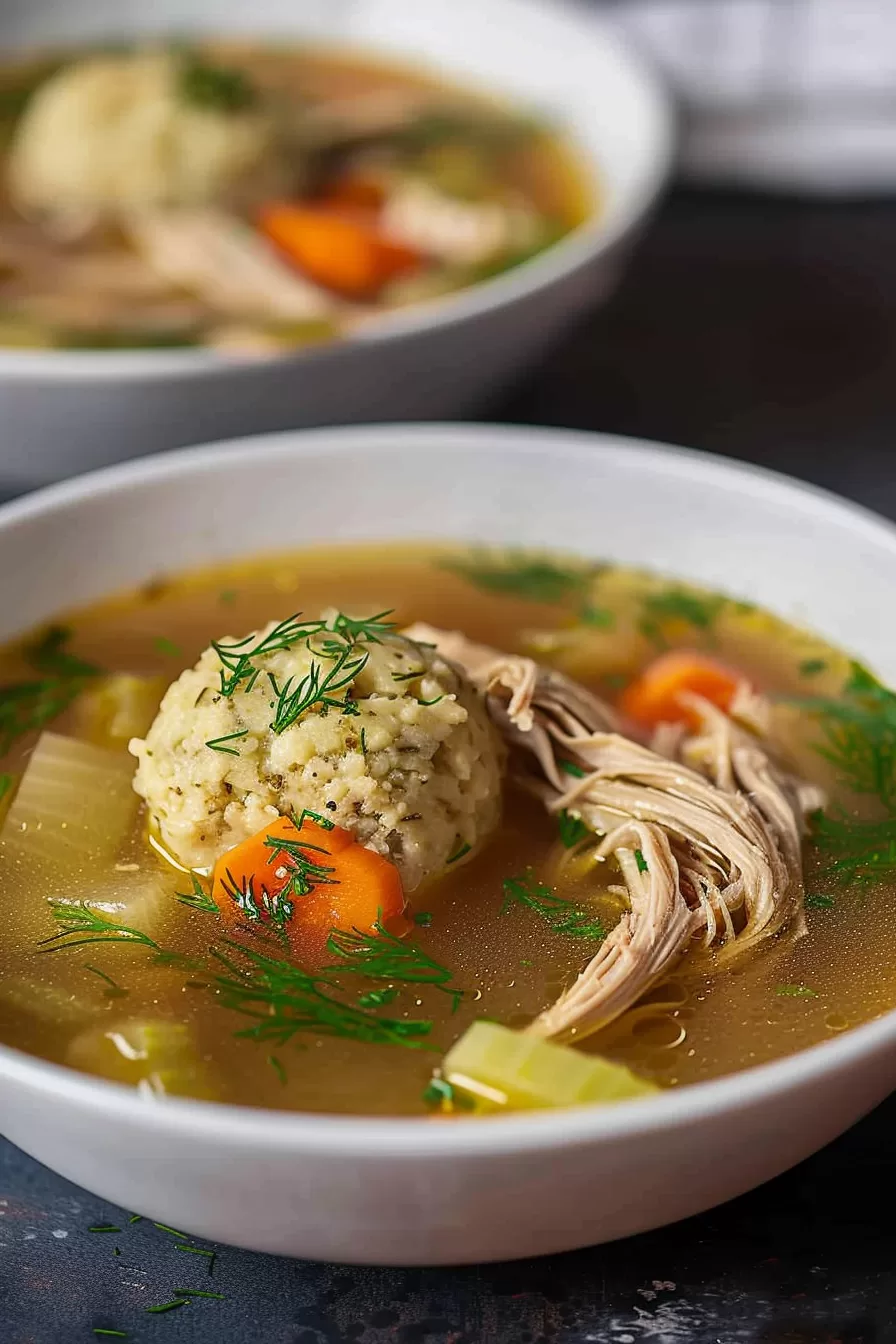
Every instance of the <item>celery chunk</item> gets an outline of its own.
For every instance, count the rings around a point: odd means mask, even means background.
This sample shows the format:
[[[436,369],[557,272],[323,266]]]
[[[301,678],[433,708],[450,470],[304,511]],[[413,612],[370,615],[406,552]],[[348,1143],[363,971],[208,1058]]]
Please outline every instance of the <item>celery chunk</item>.
[[[473,1101],[477,1109],[489,1110],[564,1107],[590,1103],[611,1103],[650,1094],[658,1090],[655,1085],[637,1076],[624,1066],[485,1021],[473,1024],[445,1057],[442,1074],[455,1091]]]

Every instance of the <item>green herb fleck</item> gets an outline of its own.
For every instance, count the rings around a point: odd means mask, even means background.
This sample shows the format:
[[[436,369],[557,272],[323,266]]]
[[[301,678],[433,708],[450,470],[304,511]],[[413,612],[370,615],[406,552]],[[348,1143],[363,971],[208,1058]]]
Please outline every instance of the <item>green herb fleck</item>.
[[[390,1004],[397,998],[399,991],[394,986],[365,992],[358,996],[358,1002],[360,1006],[366,1009],[381,1007]]]
[[[805,905],[807,909],[822,910],[828,910],[833,908],[835,904],[834,898],[830,895],[822,893],[809,893],[805,899]]]
[[[491,593],[549,605],[559,604],[584,594],[597,571],[596,567],[579,564],[562,565],[550,559],[511,551],[506,553],[474,552],[467,558],[446,558],[441,563],[441,567],[465,579],[479,589]]]
[[[368,748],[367,749],[366,731],[363,727],[360,731],[360,749],[362,754],[366,757]]]
[[[564,847],[568,849],[574,848],[595,834],[582,818],[572,813],[567,809],[562,809],[558,815],[558,823],[560,839]]]
[[[190,877],[193,889],[191,893],[176,893],[176,898],[181,904],[198,911],[216,914],[220,913],[217,906],[210,893],[204,887],[198,876],[195,872],[191,872]]]
[[[162,1224],[159,1222],[154,1222],[153,1225],[155,1228],[182,1240],[187,1240],[187,1234],[179,1231],[167,1225]]]
[[[578,618],[579,622],[588,627],[598,629],[609,629],[615,626],[615,615],[611,610],[587,603],[579,609]]]
[[[392,680],[395,682],[401,682],[413,680],[422,676],[425,674],[426,669],[422,667],[403,673],[392,672]]]
[[[572,777],[581,779],[586,777],[586,770],[582,767],[575,763],[567,760],[562,760],[558,762],[560,770]]]
[[[458,1092],[446,1079],[439,1077],[433,1077],[427,1085],[422,1094],[422,1100],[429,1108],[446,1110],[455,1109],[471,1110],[473,1105],[471,1100]]]
[[[414,923],[419,927],[429,928],[432,923],[432,915],[430,912],[421,911],[414,913]]]
[[[122,1231],[122,1228],[116,1225],[110,1224],[98,1224],[94,1225],[91,1225],[87,1230],[92,1233],[105,1233],[118,1232]]]
[[[245,72],[236,68],[214,65],[204,60],[194,53],[184,53],[178,80],[178,92],[183,101],[197,107],[230,114],[243,111],[254,106],[258,97],[257,90]]]
[[[547,923],[553,933],[601,942],[608,934],[601,920],[586,907],[557,896],[549,886],[536,880],[529,868],[523,877],[505,879],[503,883],[504,899],[501,909],[502,914],[508,913],[517,906],[531,910]]]
[[[129,1216],[128,1223],[133,1224],[137,1222],[142,1221],[142,1215],[133,1214]]]
[[[896,695],[884,687],[861,665],[854,662],[841,699],[825,698],[797,698],[790,701],[817,718],[823,737],[815,749],[838,770],[844,782],[856,793],[876,796],[890,812],[896,811]]]
[[[237,756],[240,754],[239,749],[225,744],[247,737],[249,730],[245,729],[214,739],[208,740],[204,743],[207,747],[220,752]]]
[[[219,602],[224,605],[232,605],[236,600],[238,595],[236,590],[232,589],[224,589],[219,594]]]
[[[158,1314],[165,1313],[184,1306],[188,1304],[186,1298],[175,1298],[167,1302],[150,1306],[144,1310],[150,1314]]]
[[[173,657],[183,657],[183,651],[179,645],[170,639],[164,636],[156,636],[153,641],[154,648],[161,654]]]
[[[123,1339],[129,1339],[130,1337],[126,1331],[112,1328],[93,1327],[93,1334],[98,1337],[107,1337]]]
[[[445,698],[444,694],[437,696],[430,700],[418,700],[418,704],[422,707],[430,707],[435,705]]]
[[[285,1067],[276,1055],[271,1054],[267,1056],[267,1062],[275,1072],[281,1084],[285,1086],[288,1080]]]
[[[635,856],[638,872],[642,874],[648,872],[648,865],[640,848],[635,850]]]
[[[226,1300],[225,1295],[219,1293],[203,1290],[180,1288],[175,1288],[173,1291],[177,1296],[190,1298],[195,1297],[217,1300]]]
[[[57,933],[39,941],[40,952],[47,953],[95,943],[127,943],[144,945],[161,953],[162,949],[149,935],[137,929],[105,917],[82,901],[71,902],[51,899],[48,903],[53,917],[59,926]]]
[[[90,964],[85,963],[84,968],[98,977],[106,983],[107,988],[104,992],[106,998],[119,998],[126,997],[129,992],[121,987],[105,972],[101,969]]]
[[[804,998],[814,998],[818,997],[817,991],[807,986],[800,984],[779,984],[776,988],[776,994],[781,997]]]
[[[823,883],[832,885],[842,890],[852,888],[863,890],[876,880],[890,878],[896,873],[896,816],[880,822],[857,822],[842,814],[836,817],[817,811],[810,818],[812,843],[823,861],[818,877]]]
[[[52,626],[37,640],[25,646],[23,655],[28,665],[41,675],[38,679],[0,686],[0,755],[5,755],[20,737],[41,730],[68,708],[99,670],[91,664],[70,653],[67,648],[72,635],[66,627]]]
[[[821,673],[826,670],[827,664],[825,660],[820,658],[812,658],[801,661],[798,669],[800,675],[804,677],[812,677]]]
[[[677,620],[685,623],[702,632],[709,632],[727,601],[724,597],[712,595],[703,596],[684,588],[671,587],[663,590],[645,595],[642,601],[642,615],[639,625],[640,632],[656,643],[664,643],[664,626],[667,622]]]
[[[447,858],[446,863],[449,865],[454,864],[471,852],[472,846],[468,843],[462,841],[454,852]],[[458,841],[461,838],[457,837]]]

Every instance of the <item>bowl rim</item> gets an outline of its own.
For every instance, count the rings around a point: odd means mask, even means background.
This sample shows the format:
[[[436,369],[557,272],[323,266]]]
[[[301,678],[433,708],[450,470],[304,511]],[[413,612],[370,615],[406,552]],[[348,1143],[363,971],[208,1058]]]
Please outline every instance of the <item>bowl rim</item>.
[[[389,1117],[282,1111],[173,1097],[149,1104],[136,1090],[46,1060],[0,1043],[0,1086],[19,1085],[44,1099],[65,1103],[137,1126],[148,1125],[163,1132],[323,1156],[345,1151],[346,1140],[356,1139],[365,1160],[537,1153],[558,1146],[587,1146],[683,1126],[758,1105],[861,1062],[896,1043],[896,1009],[797,1053],[718,1078],[628,1102],[478,1118],[474,1124],[434,1124],[426,1117]],[[261,451],[283,456],[378,449],[386,438],[391,445],[412,444],[444,453],[488,441],[521,454],[540,454],[551,444],[593,456],[595,449],[636,457],[645,471],[658,466],[696,480],[721,480],[742,494],[791,499],[846,525],[874,543],[896,552],[896,526],[871,511],[824,489],[771,470],[695,450],[611,434],[515,425],[410,423],[288,431],[182,449],[112,466],[44,489],[0,507],[0,530],[100,497],[253,458]]]
[[[380,346],[394,339],[407,339],[463,324],[536,295],[606,254],[650,213],[670,176],[678,145],[678,123],[671,92],[650,61],[625,37],[600,18],[566,2],[559,6],[561,15],[578,25],[581,39],[606,48],[648,105],[649,117],[645,119],[645,137],[651,152],[640,181],[633,187],[625,204],[605,223],[602,213],[594,214],[539,254],[509,271],[443,297],[387,312],[344,336],[292,351],[262,355],[241,354],[201,349],[97,351],[53,350],[28,351],[0,347],[0,378],[59,383],[130,380],[181,379],[246,370],[264,371],[310,363],[354,347]],[[576,124],[570,122],[564,130],[590,170],[600,167],[598,160],[579,144]],[[543,0],[526,0],[527,7],[545,11]]]

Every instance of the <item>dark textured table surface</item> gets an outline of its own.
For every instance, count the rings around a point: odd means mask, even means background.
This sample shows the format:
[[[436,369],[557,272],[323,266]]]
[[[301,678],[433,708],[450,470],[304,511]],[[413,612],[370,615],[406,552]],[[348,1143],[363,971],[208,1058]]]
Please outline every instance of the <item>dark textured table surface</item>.
[[[137,1344],[619,1344],[739,1344],[869,1344],[896,1340],[896,1231],[892,1209],[896,1098],[827,1150],[760,1190],[685,1224],[619,1244],[529,1263],[450,1270],[361,1270],[301,1263],[220,1248],[216,1257],[177,1253],[177,1238],[67,1184],[0,1140],[0,1344],[79,1344],[104,1338],[95,1329],[123,1330]],[[769,465],[826,485],[896,518],[896,473],[891,468],[896,413],[896,203],[824,205],[679,193],[666,204],[613,304],[582,323],[515,395],[491,410],[496,418],[616,431],[696,446]],[[168,1302],[177,1287],[219,1294],[158,1315],[145,1309]],[[90,1232],[106,1222],[121,1231]]]

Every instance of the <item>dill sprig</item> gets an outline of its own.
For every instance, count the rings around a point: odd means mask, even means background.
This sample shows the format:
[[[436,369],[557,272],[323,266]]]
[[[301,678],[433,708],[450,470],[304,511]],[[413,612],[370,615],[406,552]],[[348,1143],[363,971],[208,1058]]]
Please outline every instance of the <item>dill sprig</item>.
[[[426,1040],[432,1029],[432,1021],[382,1017],[336,998],[338,986],[325,976],[311,974],[286,961],[277,960],[228,940],[226,945],[244,960],[242,966],[220,951],[213,953],[229,974],[214,977],[218,1000],[222,1005],[252,1019],[253,1024],[235,1033],[240,1038],[286,1045],[297,1035],[305,1033],[414,1049],[427,1048]]]
[[[277,701],[271,728],[275,735],[282,734],[310,709],[316,706],[324,709],[335,708],[345,713],[352,701],[337,698],[336,693],[350,686],[366,665],[370,655],[365,651],[357,652],[354,644],[327,641],[318,649],[312,650],[320,656],[313,657],[308,673],[297,682],[291,676],[282,688],[278,687],[274,678],[270,678]],[[326,670],[321,660],[331,660],[331,666]]]
[[[524,876],[505,879],[503,883],[504,900],[501,909],[502,914],[508,913],[517,906],[531,910],[547,923],[553,933],[601,942],[607,935],[607,931],[601,920],[585,907],[577,903],[560,898],[547,884],[536,881],[532,870],[528,869]]]
[[[217,906],[210,893],[205,888],[194,871],[190,875],[193,890],[189,893],[176,893],[176,898],[180,903],[198,911],[216,914],[220,913]]]
[[[394,614],[393,609],[388,609],[368,618],[354,619],[340,612],[336,613],[330,625],[329,629],[353,642],[364,642],[381,644],[384,638],[394,633],[397,628],[397,624],[386,619]]]
[[[48,902],[53,917],[58,926],[57,932],[39,942],[40,952],[47,953],[97,943],[126,943],[146,946],[162,954],[159,944],[143,931],[106,917],[82,901],[70,902],[52,899]]]
[[[226,895],[236,906],[249,924],[256,925],[269,922],[276,931],[284,932],[295,912],[293,904],[284,893],[284,889],[272,892],[259,883],[257,891],[253,875],[244,876],[239,882],[228,868],[221,884]]]
[[[790,700],[817,718],[823,737],[816,750],[837,769],[843,780],[855,793],[876,796],[889,811],[896,811],[896,694],[884,687],[861,665],[854,662],[841,698],[797,698]]]
[[[473,551],[468,558],[447,557],[440,562],[442,568],[457,575],[483,591],[550,605],[562,603],[585,594],[598,569],[595,565],[561,564],[545,557],[518,552],[495,553],[486,551]]]
[[[378,920],[371,933],[333,929],[328,936],[327,951],[340,959],[338,963],[324,969],[332,972],[357,974],[369,978],[433,986],[452,996],[456,1004],[462,996],[462,991],[447,988],[453,976],[451,971],[426,953],[416,944],[397,937],[386,930]]]
[[[249,729],[244,729],[205,742],[206,746],[218,752],[239,756],[239,749],[226,744],[247,737]]]
[[[254,681],[258,674],[254,660],[275,652],[289,649],[325,629],[326,623],[322,620],[302,621],[300,611],[280,622],[268,632],[254,642],[251,635],[234,642],[213,641],[212,645],[224,669],[220,674],[221,694],[229,698],[244,681]]]
[[[338,885],[338,880],[332,876],[335,868],[318,858],[308,856],[321,855],[330,858],[330,851],[322,847],[300,839],[294,840],[284,837],[268,837],[264,840],[265,846],[272,851],[269,862],[274,864],[283,857],[290,874],[287,888],[300,898],[309,895],[319,885]],[[300,833],[305,815],[311,815],[306,810],[298,820],[294,815],[291,819]]]
[[[40,675],[38,679],[13,683],[0,687],[0,755],[5,755],[19,738],[42,729],[65,711],[92,678],[99,674],[99,669],[68,651],[67,646],[71,638],[71,630],[61,626],[52,626],[36,641],[26,646],[23,652],[26,662]]]

